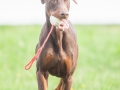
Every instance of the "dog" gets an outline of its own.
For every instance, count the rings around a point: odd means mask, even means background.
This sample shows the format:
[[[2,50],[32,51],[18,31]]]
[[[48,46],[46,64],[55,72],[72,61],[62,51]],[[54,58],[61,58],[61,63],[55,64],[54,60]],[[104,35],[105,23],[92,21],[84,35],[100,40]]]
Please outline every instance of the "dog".
[[[72,82],[72,77],[77,65],[78,53],[78,48],[76,32],[72,24],[71,23],[68,19],[69,15],[70,4],[70,0],[41,0],[42,5],[43,4],[45,3],[46,22],[42,28],[40,35],[38,45],[37,43],[35,52],[37,52],[37,51],[42,45],[49,32],[52,25],[50,19],[52,15],[54,17],[61,21],[63,23],[58,24],[58,26],[55,26],[55,27],[52,32],[41,53],[38,57],[37,59],[36,66],[36,74],[38,85],[38,90],[47,90],[48,84],[48,78],[49,74],[61,78],[61,79],[58,86],[57,86],[55,90],[71,90]],[[63,28],[65,27],[65,23],[62,21],[64,21],[69,25],[67,28]],[[72,0],[76,3],[77,3],[76,0]]]

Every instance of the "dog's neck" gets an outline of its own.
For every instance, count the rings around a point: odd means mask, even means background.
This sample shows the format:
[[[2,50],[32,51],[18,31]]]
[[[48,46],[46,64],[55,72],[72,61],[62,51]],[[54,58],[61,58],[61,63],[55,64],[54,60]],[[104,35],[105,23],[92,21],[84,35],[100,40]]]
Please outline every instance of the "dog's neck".
[[[46,21],[47,27],[50,31],[51,26],[52,26],[50,22],[50,17],[46,12]]]
[[[51,36],[54,37],[54,42],[56,43],[57,47],[61,53],[63,51],[62,44],[63,35],[63,31],[56,29],[56,28],[55,26],[53,32]],[[52,25],[51,25],[50,21],[50,17],[46,12],[46,20],[47,30],[50,31]]]

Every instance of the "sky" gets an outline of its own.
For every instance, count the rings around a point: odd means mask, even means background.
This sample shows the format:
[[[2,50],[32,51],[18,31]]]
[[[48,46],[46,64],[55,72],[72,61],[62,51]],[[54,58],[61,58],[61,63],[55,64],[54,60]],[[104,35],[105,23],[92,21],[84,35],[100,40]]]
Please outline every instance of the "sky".
[[[69,19],[72,23],[77,24],[120,24],[120,0],[77,0],[77,3],[79,4],[76,4],[71,0],[70,14]],[[41,4],[41,1],[39,0],[0,0],[0,25],[11,25],[28,24],[43,24],[45,21],[45,9],[44,11],[45,4]]]

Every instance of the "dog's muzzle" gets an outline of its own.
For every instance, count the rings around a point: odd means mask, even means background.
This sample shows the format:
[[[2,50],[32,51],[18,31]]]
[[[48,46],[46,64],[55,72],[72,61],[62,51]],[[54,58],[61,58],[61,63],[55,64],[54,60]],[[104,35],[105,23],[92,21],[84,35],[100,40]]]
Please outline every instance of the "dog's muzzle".
[[[57,18],[53,16],[50,16],[50,22],[54,27],[55,25],[57,29],[64,31],[65,27],[67,30],[69,28],[69,24],[68,24],[67,20],[64,19],[60,20]]]

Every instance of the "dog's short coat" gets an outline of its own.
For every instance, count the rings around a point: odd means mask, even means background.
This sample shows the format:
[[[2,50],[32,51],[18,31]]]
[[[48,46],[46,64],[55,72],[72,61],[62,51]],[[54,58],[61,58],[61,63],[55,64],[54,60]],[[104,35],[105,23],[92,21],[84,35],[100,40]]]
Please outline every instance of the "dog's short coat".
[[[54,76],[59,77],[61,78],[60,82],[58,86],[55,90],[70,90],[72,85],[72,76],[75,70],[77,62],[78,56],[78,48],[77,41],[76,32],[73,26],[69,20],[68,20],[70,4],[70,0],[41,0],[41,2],[47,4],[45,5],[46,17],[46,21],[41,31],[40,38],[39,37],[39,42],[36,47],[36,53],[37,51],[43,43],[49,32],[51,27],[50,18],[51,15],[61,20],[64,19],[66,20],[69,25],[69,28],[64,30],[65,31],[59,30],[60,29],[55,27],[48,40],[45,46],[42,51],[37,60],[36,66],[37,70],[36,72],[38,84],[38,89],[41,90],[47,90],[48,79],[48,75],[50,74]],[[74,0],[75,4],[77,2]]]

